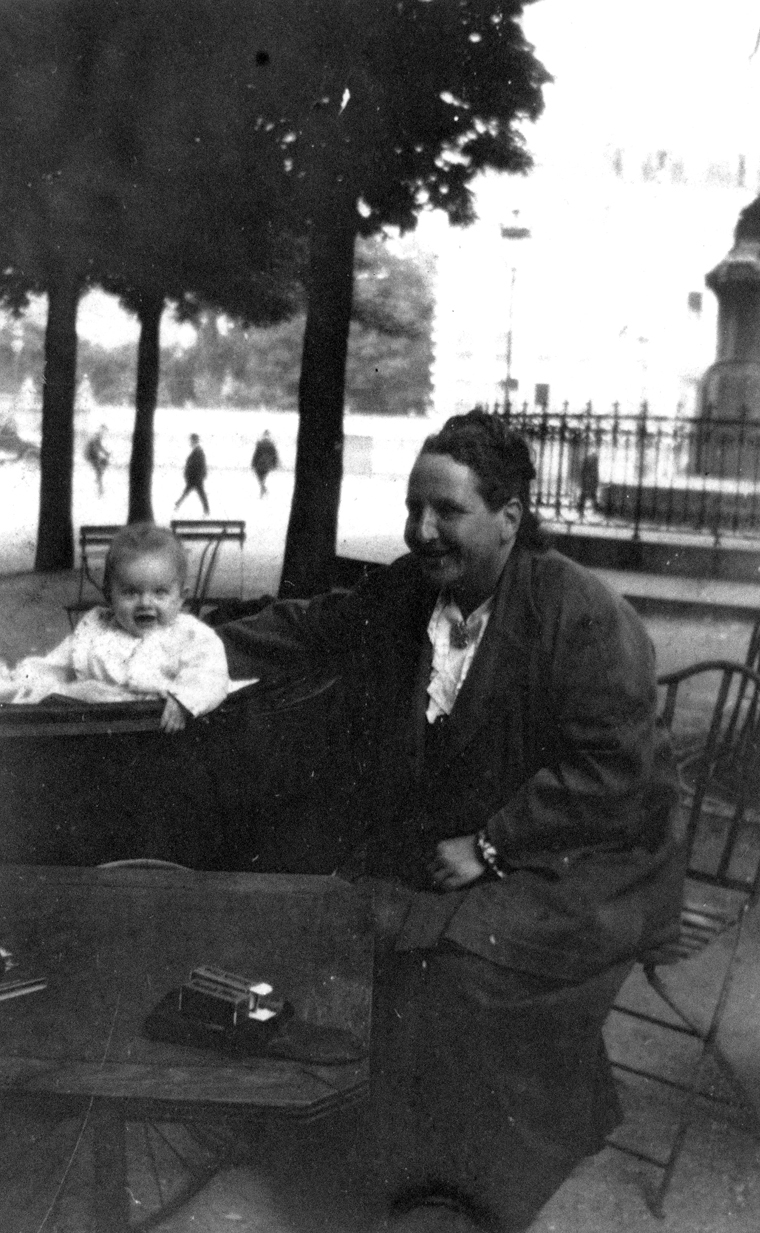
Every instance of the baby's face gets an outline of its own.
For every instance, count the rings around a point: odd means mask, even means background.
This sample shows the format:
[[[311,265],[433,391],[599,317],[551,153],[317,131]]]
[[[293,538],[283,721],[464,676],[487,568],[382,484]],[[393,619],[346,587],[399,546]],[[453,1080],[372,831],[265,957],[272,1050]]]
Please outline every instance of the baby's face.
[[[170,555],[159,551],[127,559],[118,564],[111,581],[110,602],[116,620],[122,629],[135,636],[142,638],[157,629],[171,625],[181,610],[183,601],[183,588],[177,573],[176,566]]]

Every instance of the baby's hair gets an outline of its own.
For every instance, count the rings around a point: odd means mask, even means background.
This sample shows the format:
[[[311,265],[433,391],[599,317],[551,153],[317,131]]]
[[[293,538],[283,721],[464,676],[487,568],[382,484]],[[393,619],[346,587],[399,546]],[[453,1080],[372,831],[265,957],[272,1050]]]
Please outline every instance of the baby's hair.
[[[105,595],[109,596],[112,582],[119,565],[123,562],[147,555],[164,554],[171,559],[175,567],[180,587],[184,586],[187,575],[187,559],[185,550],[179,539],[169,528],[161,527],[149,522],[138,522],[126,526],[117,531],[112,540],[105,560],[103,588]]]

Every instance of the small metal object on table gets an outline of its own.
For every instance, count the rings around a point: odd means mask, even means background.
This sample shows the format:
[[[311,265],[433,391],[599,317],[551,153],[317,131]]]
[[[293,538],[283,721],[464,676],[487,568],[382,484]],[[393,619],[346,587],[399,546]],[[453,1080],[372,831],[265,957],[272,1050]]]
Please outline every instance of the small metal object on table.
[[[79,1140],[88,1141],[92,1164],[90,1221],[97,1233],[149,1227],[179,1205],[176,1194],[166,1203],[159,1193],[158,1210],[136,1200],[127,1172],[132,1123],[212,1125],[215,1118],[246,1124],[252,1119],[285,1118],[311,1121],[364,1100],[368,1088],[369,1058],[330,1065],[248,1056],[241,1058],[149,1040],[141,1030],[147,1015],[170,989],[179,987],[199,961],[235,972],[255,972],[289,997],[299,1018],[315,1025],[345,1029],[369,1045],[373,945],[370,903],[360,890],[332,877],[193,872],[159,867],[64,868],[0,866],[0,940],[47,979],[47,988],[31,997],[15,998],[0,1006],[0,1086],[5,1116],[39,1110],[50,1120],[79,1118]],[[62,1183],[45,1203],[58,1203],[65,1189]],[[6,1197],[0,1168],[0,1213]]]

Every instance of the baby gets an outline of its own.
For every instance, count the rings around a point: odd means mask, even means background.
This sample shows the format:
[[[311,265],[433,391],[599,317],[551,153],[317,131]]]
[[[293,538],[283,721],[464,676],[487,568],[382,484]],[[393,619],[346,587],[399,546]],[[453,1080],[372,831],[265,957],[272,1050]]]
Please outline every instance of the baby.
[[[182,544],[170,530],[147,523],[136,523],[123,528],[115,534],[106,557],[103,588],[109,607],[96,607],[84,615],[73,633],[45,657],[30,657],[20,662],[10,676],[13,688],[9,701],[33,703],[53,693],[94,702],[157,697],[166,699],[160,727],[170,734],[184,729],[187,715],[198,716],[214,709],[226,698],[230,685],[223,642],[211,628],[182,610],[188,564]]]

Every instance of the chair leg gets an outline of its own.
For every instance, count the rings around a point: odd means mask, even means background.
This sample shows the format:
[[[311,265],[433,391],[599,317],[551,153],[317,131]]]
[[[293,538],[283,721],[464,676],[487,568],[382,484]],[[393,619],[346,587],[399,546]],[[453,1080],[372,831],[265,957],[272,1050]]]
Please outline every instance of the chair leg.
[[[680,1114],[676,1133],[670,1148],[668,1158],[662,1166],[662,1176],[657,1186],[645,1188],[645,1199],[648,1209],[654,1217],[661,1220],[665,1219],[664,1202],[670,1187],[692,1120],[692,1116],[698,1099],[699,1082],[702,1076],[706,1054],[703,1050],[701,1059],[696,1068]]]
[[[646,1198],[648,1208],[656,1218],[664,1219],[664,1202],[683,1148],[700,1092],[700,1084],[708,1059],[715,1059],[743,1106],[751,1111],[756,1134],[760,1134],[760,1120],[753,1106],[749,1103],[738,1078],[716,1044],[716,1039],[733,980],[734,962],[738,951],[749,906],[749,902],[744,907],[736,923],[736,934],[709,1026],[705,1033],[700,1032],[679,1007],[675,1005],[654,972],[646,973],[649,982],[668,1007],[676,1013],[702,1043],[702,1052],[692,1075],[680,1113],[676,1133],[667,1158],[663,1165],[663,1175],[658,1186]]]

